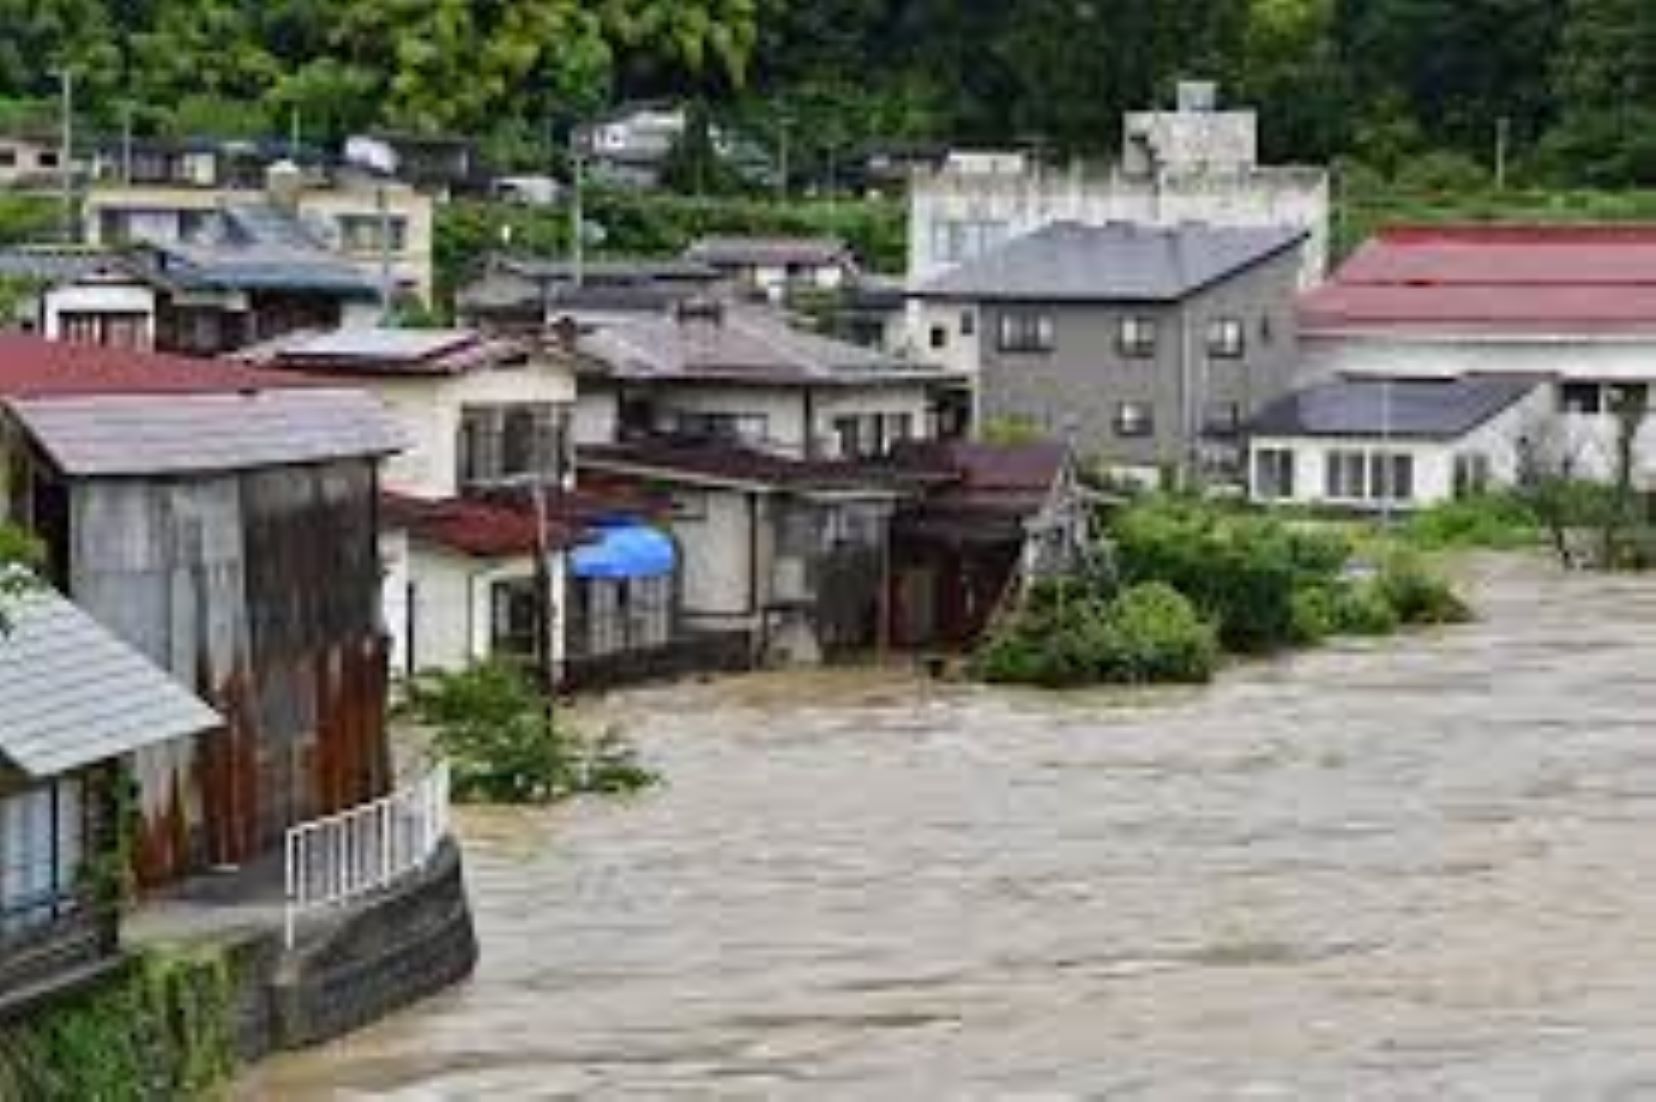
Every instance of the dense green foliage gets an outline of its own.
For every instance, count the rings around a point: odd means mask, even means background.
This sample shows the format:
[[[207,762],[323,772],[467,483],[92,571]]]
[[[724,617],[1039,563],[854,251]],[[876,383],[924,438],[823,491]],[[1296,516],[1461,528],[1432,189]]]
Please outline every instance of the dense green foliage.
[[[1498,493],[1462,498],[1436,504],[1411,516],[1403,526],[1400,534],[1406,543],[1425,550],[1472,549],[1512,550],[1537,546],[1541,537],[1538,519],[1528,504],[1516,493]]]
[[[1155,498],[1130,508],[1112,525],[1119,568],[1126,583],[1164,582],[1189,597],[1202,612],[1217,623],[1225,649],[1242,653],[1262,653],[1288,645],[1295,639],[1293,594],[1308,586],[1333,584],[1350,555],[1350,546],[1335,532],[1290,527],[1269,517],[1244,511],[1228,511],[1193,499]]]
[[[1333,636],[1386,636],[1400,627],[1458,623],[1471,614],[1452,588],[1413,552],[1384,547],[1377,567],[1358,570],[1352,544],[1339,529],[1321,525],[1291,526],[1272,516],[1189,498],[1152,497],[1128,506],[1111,524],[1115,568],[1110,575],[1039,583],[994,628],[973,658],[972,673],[983,680],[1057,688],[1100,683],[1193,682],[1210,678],[1222,651],[1251,654],[1315,645]]]
[[[451,762],[453,794],[460,801],[507,803],[543,803],[580,793],[621,793],[649,787],[657,778],[639,762],[631,746],[612,730],[593,739],[566,721],[549,722],[542,698],[517,666],[502,662],[485,662],[459,673],[437,673],[412,685],[410,700],[417,719],[433,728],[435,747]]]
[[[789,149],[789,164],[820,181],[849,150],[871,140],[1035,141],[1063,152],[1113,149],[1121,110],[1165,100],[1178,77],[1213,76],[1264,112],[1267,154],[1310,162],[1348,156],[1398,179],[1461,185],[1490,173],[1498,127],[1505,127],[1515,176],[1549,183],[1614,184],[1656,181],[1655,8],[1641,0],[1009,0],[513,0],[0,0],[0,100],[39,101],[54,95],[56,69],[73,67],[89,118],[112,128],[129,109],[141,129],[285,132],[294,117],[314,139],[373,124],[479,134],[501,149],[533,149],[549,129],[616,99],[661,94],[695,98],[766,150]]]
[[[991,683],[1027,684],[1055,688],[1102,683],[1206,682],[1212,675],[1219,655],[1214,629],[1199,617],[1190,602],[1166,585],[1152,584],[1129,588],[1113,598],[1105,598],[1097,587],[1075,582],[1052,582],[1034,586],[1017,613],[999,628],[973,658],[974,674]]]
[[[75,1001],[57,1004],[45,1012],[0,1027],[0,1098],[70,1102],[95,1098],[101,1102],[150,1102],[157,1099],[185,1099],[208,1096],[228,1079],[233,1063],[231,981],[227,964],[217,949],[190,954],[147,953],[127,963],[118,975]]]
[[[906,211],[898,201],[803,201],[784,204],[744,198],[703,198],[593,190],[584,201],[583,220],[602,228],[601,254],[617,256],[673,255],[699,236],[716,233],[790,234],[838,237],[848,242],[872,269],[901,270],[905,263]],[[441,208],[434,245],[439,285],[446,292],[467,276],[484,254],[495,248],[546,256],[567,254],[570,222],[567,211],[495,203],[455,202]]]

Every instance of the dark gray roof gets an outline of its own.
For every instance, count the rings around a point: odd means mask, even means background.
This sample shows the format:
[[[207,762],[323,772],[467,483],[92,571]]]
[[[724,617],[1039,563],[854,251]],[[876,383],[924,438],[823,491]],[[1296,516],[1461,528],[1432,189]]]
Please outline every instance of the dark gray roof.
[[[710,309],[709,316],[642,315],[605,321],[579,337],[578,350],[619,378],[643,381],[717,381],[741,383],[791,384],[912,382],[942,376],[937,368],[795,328],[784,319],[767,311],[726,306]]]
[[[1307,235],[1297,228],[1224,228],[1192,223],[1163,227],[1124,223],[1091,226],[1060,221],[1013,240],[922,285],[915,293],[920,297],[974,300],[1099,302],[1112,301],[1147,302],[1175,301],[1298,245]]]
[[[17,419],[65,475],[81,477],[205,473],[385,456],[400,449],[406,441],[393,417],[373,396],[358,390],[309,387],[236,393],[175,395],[105,395],[18,400],[8,403]]]
[[[153,272],[163,282],[186,288],[243,291],[292,291],[334,295],[349,298],[374,298],[382,292],[379,280],[336,256],[311,246],[280,243],[248,243],[244,244],[176,245],[154,246]]]
[[[583,280],[594,282],[711,281],[718,277],[718,272],[705,263],[679,258],[609,258],[584,261],[581,267]],[[575,267],[571,261],[524,257],[499,257],[494,263],[499,269],[531,279],[555,282],[573,279]]]
[[[1341,380],[1312,386],[1286,396],[1266,407],[1248,424],[1247,433],[1256,436],[1372,437],[1385,436],[1420,439],[1456,439],[1474,430],[1531,393],[1538,384],[1536,380],[1501,377],[1466,377],[1440,380]]]
[[[113,251],[74,246],[18,246],[0,249],[0,277],[23,279],[55,284],[81,278],[94,272],[119,268],[124,263],[122,254]]]
[[[67,600],[49,590],[39,589],[7,602],[5,610],[11,628],[0,637],[0,756],[34,778],[47,777],[121,756],[139,748],[201,733],[221,725],[221,717],[178,683]]]

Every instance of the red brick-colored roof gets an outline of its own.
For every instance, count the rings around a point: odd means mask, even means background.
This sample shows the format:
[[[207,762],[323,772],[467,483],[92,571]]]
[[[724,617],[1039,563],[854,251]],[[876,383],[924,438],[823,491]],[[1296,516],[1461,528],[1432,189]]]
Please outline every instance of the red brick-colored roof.
[[[1325,285],[1300,299],[1300,323],[1305,332],[1353,330],[1436,329],[1526,333],[1656,330],[1656,226],[1533,226],[1413,227],[1385,230],[1360,248]]]
[[[477,558],[493,558],[533,554],[538,546],[538,519],[533,509],[462,498],[423,499],[390,492],[382,493],[382,526],[406,529],[413,537]],[[584,528],[559,518],[549,518],[546,531],[550,548],[567,548],[580,543]]]
[[[219,361],[59,341],[23,334],[0,334],[0,398],[41,398],[104,395],[217,394],[254,390],[324,385],[326,381],[285,372],[254,369]]]

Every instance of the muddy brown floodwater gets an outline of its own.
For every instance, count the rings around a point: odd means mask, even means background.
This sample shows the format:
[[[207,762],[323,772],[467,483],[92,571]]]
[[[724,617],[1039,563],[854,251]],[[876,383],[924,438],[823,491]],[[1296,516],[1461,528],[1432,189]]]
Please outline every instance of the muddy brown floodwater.
[[[239,1086],[247,1099],[612,1097],[1456,1099],[1656,1097],[1656,581],[1559,576],[1542,563],[1502,560],[1478,568],[1478,625],[1238,668],[1209,690],[1065,696],[924,685],[906,674],[777,675],[639,692],[614,701],[671,785],[639,802],[465,817],[464,832],[484,957],[474,982],[345,1042],[261,1067]]]

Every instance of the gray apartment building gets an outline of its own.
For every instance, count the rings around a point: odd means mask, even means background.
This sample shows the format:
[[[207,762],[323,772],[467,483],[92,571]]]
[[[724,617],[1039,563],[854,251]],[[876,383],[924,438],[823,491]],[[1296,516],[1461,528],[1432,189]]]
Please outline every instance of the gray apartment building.
[[[1051,437],[1073,434],[1079,449],[1126,473],[1149,477],[1159,472],[1200,470],[1207,477],[1240,477],[1239,427],[1264,405],[1292,388],[1296,361],[1295,300],[1305,230],[1221,228],[1191,223],[1167,227],[1120,223],[1092,227],[1064,221],[1015,239],[916,288],[920,336],[930,356],[976,379],[978,426],[1017,421]]]

